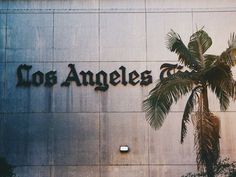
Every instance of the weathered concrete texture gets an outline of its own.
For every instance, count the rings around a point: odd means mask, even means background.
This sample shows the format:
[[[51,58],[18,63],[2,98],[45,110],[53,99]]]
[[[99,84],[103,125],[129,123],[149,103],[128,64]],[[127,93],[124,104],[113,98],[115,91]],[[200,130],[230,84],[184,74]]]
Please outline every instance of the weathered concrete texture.
[[[5,60],[5,53],[6,37],[6,14],[0,14],[0,62],[4,62]]]
[[[140,86],[140,82],[136,84],[138,85],[132,86],[130,83],[125,86],[120,83],[116,86],[110,85],[110,86],[107,92],[101,93],[100,111],[103,112],[127,112],[138,111],[142,111],[142,101],[144,98],[144,87]],[[104,62],[100,64],[100,69],[105,71],[108,73],[110,73],[116,70],[121,74],[122,74],[120,69],[119,68],[119,67],[124,66],[126,67],[126,80],[129,81],[129,73],[135,70],[140,74],[142,72],[146,70],[146,63],[144,62],[136,62],[138,63],[130,62]],[[141,79],[140,75],[136,80],[141,80]],[[120,76],[120,80],[121,80],[121,76]]]
[[[105,13],[100,15],[100,51],[101,49],[100,57],[101,61],[145,61],[146,52],[145,41],[145,14],[141,13],[109,13],[107,14]]]
[[[55,62],[54,67],[58,72],[57,71],[58,80],[58,84],[54,86],[53,91],[53,101],[52,105],[53,105],[52,111],[55,112],[98,112],[99,110],[99,97],[100,93],[95,91],[93,86],[77,86],[75,82],[71,83],[72,84],[68,87],[61,87],[61,83],[65,81],[67,77],[70,72],[70,68],[68,67],[68,63],[56,63]],[[99,70],[99,63],[97,62],[91,62],[87,63],[81,62],[71,62],[74,64],[78,74],[82,71],[88,72],[86,71],[91,70],[95,75]],[[81,76],[79,76],[80,78],[81,80]]]
[[[144,113],[102,113],[101,116],[101,163],[104,164],[121,164],[125,165],[130,164],[148,164],[148,126],[145,122]],[[130,153],[120,153],[118,148],[122,145],[127,145],[130,149]]]
[[[196,166],[197,165],[165,165],[161,166],[150,166],[150,177],[182,177],[180,176],[185,175],[190,172],[192,172],[193,173],[197,171]]]
[[[228,157],[232,161],[236,161],[236,153],[235,148],[236,150],[236,144],[235,139],[236,141],[235,126],[236,121],[235,116],[235,112],[216,112],[215,114],[220,118],[221,122],[221,128],[220,132],[221,140],[220,138],[221,148],[221,154],[222,158]]]
[[[8,61],[26,62],[52,61],[53,57],[53,49],[52,51],[53,43],[53,18],[52,14],[7,14],[7,48],[6,50],[7,60]]]
[[[193,135],[194,133],[192,125],[190,121],[188,128],[188,133],[183,144],[180,143],[180,133],[181,127],[182,113],[170,113],[167,117],[162,127],[158,131],[154,131],[152,128],[150,131],[150,140],[149,144],[150,158],[150,164],[169,164],[167,165],[177,164],[181,165],[182,164],[196,164],[195,159],[194,142]]]
[[[7,63],[6,74],[6,90],[5,103],[3,106],[3,112],[49,112],[51,111],[52,89],[52,88],[45,87],[42,85],[38,87],[32,86],[29,88],[21,87],[17,87],[17,80],[16,73],[17,67],[21,64],[15,63]],[[39,70],[44,73],[48,72],[52,70],[52,64],[48,63],[27,63],[28,65],[32,65],[32,69],[30,71],[30,81],[32,81],[32,74],[37,71]]]
[[[91,165],[98,164],[99,142],[99,125],[98,114],[74,114],[70,113],[64,114],[48,114],[1,114],[0,121],[1,128],[0,134],[1,144],[0,149],[0,153],[5,155],[11,164],[18,166],[28,166],[35,165],[39,166],[46,165]]]
[[[23,177],[51,177],[51,168],[48,166],[32,166],[30,167],[17,167],[14,172],[18,175],[16,176]]]
[[[66,113],[68,114],[54,114],[53,119],[53,140],[54,138],[52,157],[53,164],[58,165],[94,165],[100,163],[98,158],[99,154],[99,123],[98,114],[72,114]]]
[[[104,177],[121,177],[125,176],[134,177],[148,177],[148,168],[145,166],[108,166],[106,167],[102,167],[101,172],[101,176]]]
[[[168,8],[168,9],[172,8],[178,10],[184,8],[205,8],[222,8],[235,7],[236,3],[234,0],[223,0],[225,1],[218,0],[214,0],[202,1],[194,0],[190,1],[186,0],[178,0],[174,1],[170,0],[159,0],[161,1],[153,0],[147,0],[147,8],[153,9],[157,8],[161,9],[165,9]]]
[[[52,167],[51,172],[52,170],[52,176],[50,177],[99,177],[99,167],[97,166],[55,166],[57,167]]]
[[[5,65],[1,63],[0,64],[0,112],[3,112],[4,98],[4,93],[5,79],[4,80],[5,74]]]
[[[51,1],[43,0],[38,1],[26,0],[7,0],[9,1],[8,4],[10,4],[6,7],[10,10],[19,9],[98,9],[99,5],[99,0],[69,0],[71,1],[65,0],[55,0]]]
[[[193,31],[205,25],[205,29],[213,39],[213,45],[209,53],[220,54],[227,46],[227,40],[231,32],[235,31],[235,8],[236,2],[232,0],[213,0],[202,2],[195,0],[191,1],[183,0],[119,0],[55,0],[51,1],[43,0],[8,0],[0,1],[0,15],[0,155],[4,155],[10,163],[17,166],[15,171],[18,177],[177,177],[192,171],[196,171],[195,155],[193,137],[193,127],[190,122],[188,128],[188,134],[183,145],[180,144],[180,134],[182,113],[186,102],[186,96],[173,106],[161,129],[157,131],[151,129],[145,119],[145,115],[142,108],[142,102],[153,87],[160,74],[160,67],[163,62],[177,63],[177,56],[166,49],[165,42],[166,34],[172,29],[179,33],[186,45]],[[152,74],[154,83],[146,87],[142,87],[138,84],[134,86],[129,84],[125,86],[120,83],[116,86],[111,85],[106,92],[98,92],[94,90],[94,86],[77,86],[74,82],[68,87],[61,87],[61,83],[65,81],[70,71],[68,67],[69,63],[75,64],[77,72],[90,70],[95,74],[102,69],[108,74],[116,69],[120,73],[119,66],[126,67],[126,79],[129,72],[136,70],[139,74],[147,69],[152,70]],[[230,112],[222,113],[214,96],[210,93],[209,100],[212,110],[221,118],[221,141],[222,157],[228,157],[232,160],[236,160],[235,142],[236,136],[234,131],[236,104],[231,104]],[[27,88],[17,88],[16,68],[23,63],[34,65],[29,75],[38,70],[45,72],[56,69],[58,81],[54,88],[47,88],[43,86]],[[120,153],[118,148],[122,145],[128,145],[131,150],[127,153]]]
[[[14,165],[47,165],[49,160],[48,147],[49,143],[51,143],[49,137],[49,133],[51,125],[49,123],[49,116],[45,114],[1,114],[0,123],[1,121],[1,130],[0,135],[2,142],[0,148],[0,152],[5,155],[10,163]]]
[[[202,26],[206,26],[204,28],[212,39],[213,43],[212,47],[207,51],[207,53],[214,54],[218,54],[218,55],[225,50],[228,46],[227,41],[230,37],[231,33],[235,32],[235,27],[236,23],[235,20],[236,12],[208,12],[202,13],[198,12],[200,13],[193,13],[193,24],[196,24],[200,29]],[[215,20],[209,20],[209,18],[210,18]]]
[[[8,5],[8,1],[4,0],[0,0],[0,9],[7,9]]]
[[[129,9],[130,11],[141,10],[145,9],[145,0],[135,0],[129,1],[131,0],[114,1],[106,0],[102,0],[100,3],[100,7],[102,10],[111,9],[114,11],[118,9],[120,10]]]
[[[147,60],[150,61],[176,61],[177,57],[175,53],[171,53],[167,48],[166,44],[167,34],[172,29],[180,35],[183,41],[187,43],[189,42],[189,38],[192,33],[192,14],[190,13],[148,13],[147,16],[147,55]]]
[[[99,61],[99,40],[98,13],[86,13],[84,14],[55,14],[54,21],[54,43],[55,61]]]

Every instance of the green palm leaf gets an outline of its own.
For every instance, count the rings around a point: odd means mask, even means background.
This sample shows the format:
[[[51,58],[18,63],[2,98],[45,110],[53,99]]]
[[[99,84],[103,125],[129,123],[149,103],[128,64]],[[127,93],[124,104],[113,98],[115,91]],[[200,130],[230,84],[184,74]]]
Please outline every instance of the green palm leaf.
[[[171,105],[179,100],[179,98],[187,93],[192,89],[194,85],[194,81],[190,78],[189,77],[189,73],[177,72],[177,73],[170,76],[171,77],[164,78],[158,82],[154,89],[150,92],[149,96],[145,101],[144,99],[143,105],[144,109],[147,114],[147,119],[149,123],[152,127],[156,129],[161,127],[167,114],[169,113]]]
[[[234,33],[230,35],[230,39],[228,41],[228,47],[225,51],[221,53],[220,57],[220,61],[225,63],[226,64],[230,67],[235,66],[236,60],[236,37]]]
[[[229,66],[223,63],[219,63],[219,62],[215,64],[206,68],[205,67],[203,71],[202,69],[201,75],[202,73],[202,77],[201,79],[209,83],[216,82],[221,82],[225,80],[226,79],[233,79],[232,72]]]
[[[198,87],[195,87],[192,91],[191,95],[189,97],[185,107],[183,116],[182,120],[181,129],[181,142],[182,144],[187,133],[187,128],[186,124],[189,123],[190,120],[189,119],[192,112],[193,112],[194,106],[196,103],[198,96],[199,88],[200,90],[201,86],[196,86]]]
[[[222,111],[228,110],[226,109],[229,107],[230,101],[230,95],[219,86],[220,85],[215,84],[211,84],[210,87],[211,89],[216,95],[219,100],[221,112]]]
[[[230,98],[236,99],[236,82],[233,77],[231,69],[236,63],[236,36],[232,34],[228,43],[229,47],[218,56],[216,55],[204,54],[212,44],[212,40],[205,31],[201,29],[191,35],[187,48],[183,43],[179,35],[172,30],[167,34],[167,47],[171,52],[175,52],[178,56],[178,61],[186,66],[190,69],[183,72],[179,71],[175,73],[178,65],[173,65],[163,64],[161,70],[160,79],[155,87],[149,94],[148,98],[142,103],[147,114],[147,120],[152,127],[156,129],[161,127],[166,117],[170,110],[172,104],[176,103],[182,96],[190,92],[191,92],[185,107],[182,120],[181,135],[181,142],[182,144],[187,132],[187,125],[190,121],[190,116],[196,106],[198,109],[193,120],[195,131],[194,139],[198,165],[203,165],[207,175],[212,177],[214,176],[213,167],[219,157],[219,129],[220,123],[219,119],[210,112],[208,97],[208,88],[210,88],[219,100],[221,110],[225,110],[229,107]]]
[[[215,64],[215,62],[219,61],[220,57],[216,55],[211,55],[207,54],[205,55],[204,56],[205,60],[204,61],[205,68],[207,68],[214,64]]]
[[[201,63],[202,62],[204,61],[204,57],[203,59],[202,56],[212,44],[212,40],[204,30],[200,30],[196,32],[190,37],[190,42],[188,44],[188,48],[190,52],[193,57],[198,59]]]
[[[175,52],[179,57],[178,58],[181,63],[185,63],[183,64],[191,69],[195,69],[199,68],[199,64],[197,60],[194,58],[193,57],[186,46],[184,44],[179,35],[172,30],[167,34],[167,47],[171,52]]]

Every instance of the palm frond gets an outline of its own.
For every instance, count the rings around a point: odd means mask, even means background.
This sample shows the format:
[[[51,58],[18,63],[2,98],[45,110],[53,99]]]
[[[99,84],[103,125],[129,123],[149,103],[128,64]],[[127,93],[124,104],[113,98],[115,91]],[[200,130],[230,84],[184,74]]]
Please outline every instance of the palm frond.
[[[234,99],[236,94],[236,83],[234,79],[233,78],[232,72],[229,66],[224,63],[220,63],[218,62],[213,65],[212,65],[203,71],[204,74],[203,75],[204,80],[206,81],[211,89],[216,95],[219,100],[221,110],[224,111],[227,109],[230,103],[229,97],[230,99],[230,97]]]
[[[221,112],[222,111],[228,110],[226,109],[229,107],[230,101],[230,94],[229,96],[228,92],[224,91],[220,85],[216,84],[211,84],[210,87],[211,89],[216,95],[219,100]]]
[[[181,96],[185,95],[187,93],[192,89],[194,85],[194,81],[189,77],[189,73],[185,73],[180,71],[176,73],[159,81],[155,87],[150,92],[148,97],[143,103],[143,107],[145,111],[147,114],[146,116],[147,120],[151,126],[155,129],[157,129],[161,127],[163,123],[166,116],[169,112],[172,104],[177,102]]]
[[[190,38],[190,42],[188,44],[188,48],[190,52],[193,57],[198,59],[201,62],[205,61],[204,60],[203,55],[212,44],[212,40],[205,31],[201,29],[193,34]]]
[[[192,91],[191,95],[189,97],[185,107],[183,116],[182,120],[181,129],[181,142],[182,144],[187,133],[187,125],[185,125],[191,121],[189,119],[192,112],[193,112],[194,106],[196,103],[198,96],[198,92],[201,87],[202,86],[199,86],[195,87]]]
[[[178,56],[178,60],[186,66],[190,68],[191,69],[196,69],[200,66],[197,60],[193,57],[188,49],[183,42],[181,38],[177,33],[172,30],[167,34],[167,47],[171,52],[175,52],[179,57]]]
[[[228,41],[228,47],[232,49],[236,48],[236,37],[235,33],[231,33],[230,35],[230,39]]]
[[[203,71],[202,69],[202,79],[206,81],[207,82],[217,82],[224,81],[226,79],[232,79],[233,77],[232,72],[229,66],[224,63],[221,63],[219,62],[215,64],[206,68],[205,67]]]
[[[220,62],[224,63],[230,67],[234,66],[235,64],[234,63],[234,59],[235,61],[234,57],[231,56],[231,51],[229,50],[225,50],[227,51],[222,52],[220,56]]]
[[[221,53],[220,58],[221,61],[225,63],[229,66],[231,66],[229,67],[235,66],[236,62],[236,37],[234,33],[233,32],[230,36],[230,39],[228,41],[228,47],[225,51]]]
[[[204,59],[204,64],[206,68],[210,67],[212,65],[216,62],[219,61],[220,57],[216,55],[212,55],[206,54],[205,56],[204,54],[205,61]]]

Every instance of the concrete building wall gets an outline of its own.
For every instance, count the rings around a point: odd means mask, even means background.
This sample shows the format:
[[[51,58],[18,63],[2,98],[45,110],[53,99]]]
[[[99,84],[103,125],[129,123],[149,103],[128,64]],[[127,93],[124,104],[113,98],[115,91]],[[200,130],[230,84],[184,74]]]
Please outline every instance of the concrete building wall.
[[[180,136],[181,118],[186,98],[174,105],[163,126],[159,131],[153,131],[145,120],[145,116],[141,104],[150,89],[154,87],[154,83],[146,87],[126,85],[110,86],[106,92],[95,91],[93,86],[83,86],[79,87],[73,84],[69,87],[61,87],[60,83],[65,80],[69,72],[68,63],[74,63],[78,71],[85,70],[90,70],[95,73],[103,69],[108,73],[117,69],[122,65],[126,67],[128,71],[136,70],[141,72],[147,69],[152,71],[152,75],[156,81],[160,73],[160,65],[164,62],[176,62],[177,57],[166,49],[165,42],[166,34],[172,29],[179,33],[186,43],[192,33],[203,26],[213,40],[212,48],[207,52],[216,54],[220,54],[227,46],[227,41],[231,32],[236,32],[236,2],[232,0],[191,1],[187,0],[87,0],[57,0],[53,1],[39,0],[35,1],[1,0],[0,5],[0,154],[6,157],[10,163],[16,166],[16,174],[20,177],[165,177],[177,177],[191,171],[196,171],[195,153],[193,146],[193,132],[191,124],[184,145],[180,145]],[[211,95],[210,100],[211,109],[221,118],[221,155],[236,160],[236,147],[235,118],[236,104],[232,103],[228,111],[221,113],[215,97]],[[31,73],[39,70],[45,73],[51,70],[57,70],[58,84],[49,89],[45,86],[25,88],[17,87],[16,69],[21,64],[33,65]],[[131,148],[129,153],[123,154],[119,152],[119,145],[127,145]]]

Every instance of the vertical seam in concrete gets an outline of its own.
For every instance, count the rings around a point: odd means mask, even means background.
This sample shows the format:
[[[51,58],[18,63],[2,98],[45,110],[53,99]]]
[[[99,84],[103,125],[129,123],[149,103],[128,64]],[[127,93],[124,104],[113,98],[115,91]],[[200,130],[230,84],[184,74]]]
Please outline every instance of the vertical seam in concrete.
[[[55,21],[54,23],[55,10],[53,10],[52,17],[52,67],[51,65],[52,69],[53,71],[54,69],[55,64],[54,66],[55,57],[54,59],[55,42]],[[52,86],[49,92],[50,96],[50,112],[52,112],[54,104],[53,101],[54,95],[53,88]]]
[[[7,18],[8,14],[6,12],[5,16],[6,14],[5,21],[6,19],[5,24],[5,50],[4,52],[5,56],[4,61],[5,59],[4,64],[4,78],[3,76],[4,82],[3,95],[4,101],[6,98],[7,82],[6,84],[7,80],[7,72],[6,74],[7,66],[7,29],[8,23]]]
[[[7,11],[9,7],[9,0],[7,0],[7,4],[6,9]]]
[[[4,63],[4,70],[3,75],[4,73],[3,80],[3,96],[4,104],[6,104],[5,97],[6,99],[6,88],[7,90],[6,85],[6,63],[7,59],[6,59],[7,57],[6,56],[7,40],[7,13],[6,11],[5,18],[5,48],[4,55],[5,53],[4,60],[5,60]],[[1,112],[3,112],[0,122],[0,129],[1,129],[0,133],[0,137],[4,137],[3,136],[3,131],[2,127],[5,125],[2,125],[4,120],[6,119],[6,113],[5,115],[4,111]],[[1,138],[0,142],[0,146],[4,146],[4,140]],[[2,149],[5,151],[5,148]]]
[[[148,26],[147,25],[147,0],[145,0],[145,51],[146,57],[145,55],[146,59],[145,61],[146,65],[146,71],[148,68],[147,64],[148,58],[148,43],[147,30]],[[147,146],[148,160],[147,158],[148,162],[148,177],[150,177],[150,157],[149,146],[150,142],[149,144],[150,139],[149,130],[150,129],[148,125],[147,136],[147,140],[148,138],[147,142],[148,142]],[[147,90],[146,86],[144,89]]]
[[[53,62],[52,63],[54,68],[54,59],[55,61],[54,56],[54,52],[55,46],[54,48],[55,45],[54,36],[55,38],[54,33],[55,28],[54,25],[54,20],[55,10],[53,10],[53,12],[52,16],[53,14],[52,19],[52,25],[53,25],[52,29],[53,27],[52,32],[53,33],[52,40],[53,40],[52,43],[52,58]]]
[[[49,135],[50,136],[49,141],[49,146],[51,146],[49,154],[50,154],[49,164],[50,166],[50,177],[53,177],[54,175],[54,166],[51,164],[54,164],[53,155],[54,138],[53,137],[54,132],[52,131],[54,131],[53,127],[52,123],[53,125],[52,117],[50,117]],[[52,65],[52,69],[54,69],[54,28],[55,30],[54,25],[55,24],[54,21],[55,10],[53,10],[52,15]],[[49,99],[51,99],[51,103],[53,103],[53,86],[49,92],[51,98]],[[50,104],[50,112],[52,112],[53,108],[53,104]]]
[[[192,34],[194,32],[193,25],[193,9],[191,10],[191,14],[192,26]]]
[[[101,177],[102,176],[101,171],[101,112],[100,114],[101,110],[101,94],[100,92],[98,93],[99,99],[99,123],[98,127],[99,133],[98,137],[99,139],[98,156],[99,164],[99,177]],[[99,67],[99,71],[100,69],[100,60],[101,50],[100,46],[101,42],[100,43],[101,39],[100,26],[101,25],[100,21],[101,11],[100,4],[100,0],[98,0],[98,10],[99,8],[98,13],[98,48],[99,56],[98,54],[99,59],[99,63],[98,61]]]

